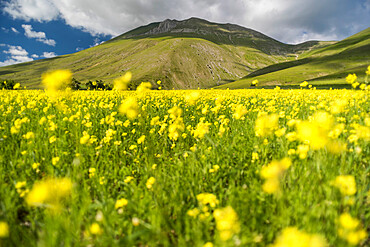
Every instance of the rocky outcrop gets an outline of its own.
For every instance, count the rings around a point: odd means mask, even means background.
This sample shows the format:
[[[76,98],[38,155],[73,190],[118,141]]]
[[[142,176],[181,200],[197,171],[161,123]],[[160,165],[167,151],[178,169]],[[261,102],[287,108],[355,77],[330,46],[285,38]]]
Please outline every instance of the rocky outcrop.
[[[177,27],[178,21],[174,20],[166,19],[166,20],[160,23],[159,23],[158,27],[156,27],[144,34],[149,35],[154,35],[163,33],[167,33],[171,31],[173,29]]]

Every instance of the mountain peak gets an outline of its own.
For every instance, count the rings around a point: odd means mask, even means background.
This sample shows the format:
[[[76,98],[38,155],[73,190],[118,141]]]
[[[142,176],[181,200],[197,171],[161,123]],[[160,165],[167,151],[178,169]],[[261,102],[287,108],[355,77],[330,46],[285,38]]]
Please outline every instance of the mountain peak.
[[[223,24],[213,23],[203,19],[195,17],[191,17],[191,18],[183,20],[167,19],[161,22],[157,22],[142,26],[125,33],[117,37],[118,39],[133,38],[144,36],[149,36],[167,34],[179,36],[180,35],[187,35],[192,34],[192,36],[198,37],[202,38],[206,36],[210,37],[214,37],[218,40],[221,36],[226,37],[230,35],[237,34],[241,38],[254,37],[263,38],[267,38],[266,36],[256,31],[238,25],[232,24]]]

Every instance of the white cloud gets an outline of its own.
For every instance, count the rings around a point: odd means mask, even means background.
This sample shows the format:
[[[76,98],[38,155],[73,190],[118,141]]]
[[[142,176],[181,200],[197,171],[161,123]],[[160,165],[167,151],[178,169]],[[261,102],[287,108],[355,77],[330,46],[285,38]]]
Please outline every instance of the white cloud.
[[[53,1],[47,0],[12,0],[4,4],[3,10],[11,15],[15,19],[20,19],[28,21],[33,20],[40,21],[48,21],[55,20],[58,16],[59,12],[57,8],[54,6]]]
[[[36,54],[32,54],[31,57],[34,58],[38,58],[40,57]]]
[[[51,46],[55,46],[56,45],[56,41],[52,39],[36,39],[39,41],[43,43]]]
[[[44,39],[46,38],[46,34],[43,32],[38,32],[31,30],[33,29],[31,25],[29,25],[23,24],[22,27],[25,31],[25,36],[29,38],[33,38]]]
[[[0,62],[0,67],[24,62],[33,61],[33,59],[29,57],[28,58],[28,53],[25,49],[20,46],[16,46],[8,45],[7,44],[8,50],[2,52],[9,54],[9,56],[4,62]]]
[[[12,56],[28,56],[28,52],[20,46],[13,46],[9,45],[8,48],[10,48],[6,51],[3,52],[9,54]]]
[[[47,39],[46,36],[45,32],[39,32],[33,31],[33,27],[30,25],[23,24],[22,27],[23,28],[25,32],[25,36],[29,38],[34,38],[38,41],[51,46],[55,46],[56,44],[55,40],[51,39]]]
[[[327,39],[341,39],[368,27],[370,20],[370,0],[324,0],[237,0],[232,1],[228,0],[158,0],[154,1],[136,0],[105,0],[103,4],[100,0],[11,0],[5,4],[4,10],[14,18],[26,20],[47,21],[54,20],[59,18],[72,27],[79,28],[92,34],[118,35],[142,25],[157,21],[162,21],[168,18],[182,20],[193,16],[206,19],[211,21],[223,23],[227,22],[237,24],[257,30],[284,42],[295,42],[318,38]]]
[[[16,28],[12,27],[11,26],[11,30],[15,33],[19,33],[19,32]]]
[[[44,53],[40,56],[46,58],[51,58],[56,56],[58,55],[53,52],[42,52]]]

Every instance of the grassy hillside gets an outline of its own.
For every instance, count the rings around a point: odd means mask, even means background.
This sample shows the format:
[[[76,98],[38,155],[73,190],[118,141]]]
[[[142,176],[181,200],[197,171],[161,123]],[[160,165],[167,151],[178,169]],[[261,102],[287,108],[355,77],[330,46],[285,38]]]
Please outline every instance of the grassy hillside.
[[[325,84],[336,85],[345,84],[345,77],[350,73],[355,73],[359,76],[360,80],[364,80],[366,67],[370,64],[370,28],[341,41],[322,48],[304,52],[300,55],[298,60],[285,62],[268,66],[259,70],[253,72],[249,74],[242,79],[219,87],[220,88],[248,88],[253,80],[259,79],[259,87],[263,87],[275,85],[296,85],[305,80],[314,85],[321,85]]]
[[[29,88],[40,88],[41,74],[49,70],[58,69],[69,69],[73,72],[76,79],[85,82],[89,80],[103,80],[109,83],[115,78],[130,70],[134,74],[133,83],[137,85],[142,81],[149,81],[153,83],[158,80],[162,80],[164,88],[207,88],[216,86],[240,79],[252,72],[267,66],[283,62],[294,61],[297,57],[316,50],[327,43],[309,42],[297,45],[284,44],[253,30],[231,24],[218,24],[195,18],[183,21],[167,20],[163,22],[150,24],[133,30],[95,47],[72,54],[48,59],[34,61],[0,68],[0,79],[12,79],[20,82]]]

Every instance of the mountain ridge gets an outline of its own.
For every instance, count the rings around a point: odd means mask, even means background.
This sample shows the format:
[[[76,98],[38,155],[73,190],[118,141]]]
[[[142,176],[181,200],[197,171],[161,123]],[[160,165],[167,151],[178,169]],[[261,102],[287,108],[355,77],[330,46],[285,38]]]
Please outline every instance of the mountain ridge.
[[[224,24],[214,23],[200,18],[193,17],[180,21],[173,19],[167,19],[161,22],[150,23],[150,24],[136,28],[114,38],[111,40],[145,37],[145,36],[162,35],[168,34],[175,35],[193,34],[192,37],[198,37],[207,39],[207,35],[217,36],[207,40],[219,43],[223,43],[235,45],[243,45],[243,39],[264,39],[275,43],[281,45],[280,49],[270,49],[268,53],[277,54],[287,54],[307,50],[319,42],[314,40],[304,42],[297,44],[288,44],[281,42],[255,30],[235,24],[227,23]]]

